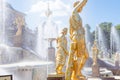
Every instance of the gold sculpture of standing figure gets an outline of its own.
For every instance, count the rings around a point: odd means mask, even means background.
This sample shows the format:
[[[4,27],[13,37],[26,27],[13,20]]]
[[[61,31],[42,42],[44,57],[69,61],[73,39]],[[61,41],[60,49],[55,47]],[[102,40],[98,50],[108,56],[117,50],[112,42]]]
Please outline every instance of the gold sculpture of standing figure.
[[[85,33],[84,29],[82,25],[82,20],[79,15],[79,14],[82,10],[82,9],[85,5],[87,2],[87,0],[83,0],[82,2],[78,1],[74,3],[74,9],[70,18],[70,37],[72,42],[71,43],[70,51],[69,55],[68,62],[65,75],[65,80],[83,80],[86,78],[82,75],[81,71],[85,64],[88,57],[88,54],[86,49],[85,38]]]
[[[64,72],[62,72],[63,66],[65,65],[66,59],[67,54],[68,56],[67,45],[67,38],[65,37],[67,33],[67,28],[64,28],[57,39],[57,47],[56,60],[56,73],[59,74],[64,74]]]
[[[97,65],[97,62],[99,50],[97,46],[97,41],[95,40],[92,48],[93,58],[93,65]]]
[[[16,17],[14,23],[17,27],[18,31],[17,29],[16,36],[18,36],[22,34],[23,25],[24,26],[25,25],[25,21],[23,17],[18,17],[20,16]]]

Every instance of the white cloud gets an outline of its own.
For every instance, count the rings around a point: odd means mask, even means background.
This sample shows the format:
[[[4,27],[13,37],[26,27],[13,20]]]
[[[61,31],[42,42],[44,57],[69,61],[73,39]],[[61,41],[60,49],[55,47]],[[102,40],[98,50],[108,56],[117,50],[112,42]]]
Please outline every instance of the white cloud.
[[[33,13],[45,11],[43,10],[47,8],[46,3],[42,2],[44,1],[40,1],[37,3],[32,5],[32,6],[28,12]]]
[[[56,24],[62,24],[62,21],[55,21]]]
[[[53,12],[53,16],[65,16],[70,13],[70,9],[71,11],[70,6],[71,5],[63,3],[61,0],[56,0],[54,1],[49,1],[50,10]],[[40,1],[38,2],[37,3],[32,5],[30,9],[27,13],[29,14],[30,13],[41,13],[39,14],[43,16],[43,12],[45,14],[46,9],[47,11],[48,4],[47,6],[48,2],[42,1]]]

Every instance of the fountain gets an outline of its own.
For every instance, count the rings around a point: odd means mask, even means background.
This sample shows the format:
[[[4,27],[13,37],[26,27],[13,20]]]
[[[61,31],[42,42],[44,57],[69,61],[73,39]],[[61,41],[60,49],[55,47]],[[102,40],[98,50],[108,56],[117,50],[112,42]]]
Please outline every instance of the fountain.
[[[55,68],[55,48],[56,44],[54,44],[55,39],[56,41],[57,33],[57,29],[56,24],[52,21],[51,16],[52,13],[49,8],[49,3],[48,5],[48,9],[46,13],[47,19],[47,20],[41,24],[38,28],[38,36],[37,41],[36,52],[34,52],[31,50],[27,50],[22,48],[21,46],[22,42],[21,43],[21,37],[17,36],[20,38],[18,41],[17,38],[18,37],[14,37],[13,40],[15,40],[15,45],[11,45],[13,44],[11,42],[7,42],[9,41],[6,35],[7,34],[5,30],[5,24],[0,24],[0,27],[2,34],[0,34],[0,69],[0,75],[7,75],[11,74],[14,75],[13,79],[16,80],[46,80],[47,75],[50,73],[56,71],[54,70]],[[119,59],[118,55],[120,50],[120,45],[119,41],[120,41],[119,35],[115,27],[112,27],[111,32],[111,45],[112,53],[117,53],[117,58]],[[98,40],[99,48],[104,54],[105,56],[108,51],[107,44],[105,39],[106,37],[104,31],[100,28],[102,27],[97,27],[96,30],[97,30],[96,32],[98,36]],[[86,37],[85,35],[87,46],[88,51],[90,54],[90,58],[91,56],[91,47],[93,43],[92,37],[93,37],[87,24],[85,30]],[[4,23],[5,21],[3,18],[4,15],[6,15],[2,13],[3,14],[0,14],[1,17],[2,15],[2,21],[0,18],[0,22]],[[12,26],[15,26],[19,24],[16,21],[15,24],[13,22]],[[90,71],[85,71],[89,74],[91,74],[92,70]],[[103,64],[105,62],[100,62],[100,60],[99,59],[98,64],[99,62]],[[118,66],[119,63],[117,61],[116,65]],[[85,69],[86,70],[87,70],[86,66]],[[1,11],[4,12],[4,11],[5,10]],[[110,70],[109,73],[111,73]],[[9,45],[6,44],[8,43]],[[1,8],[1,4],[0,6]],[[21,30],[21,28],[19,29]],[[19,32],[21,33],[21,31]],[[98,34],[97,32],[98,30]],[[100,71],[102,71],[101,69]],[[3,37],[4,36],[6,37]],[[20,40],[20,43],[19,41]]]
[[[111,47],[112,53],[119,52],[120,50],[120,41],[119,43],[120,39],[118,32],[115,27],[112,27],[111,30],[111,39],[110,37],[111,41]]]
[[[85,37],[87,46],[87,50],[88,50],[90,56],[92,56],[91,48],[93,43],[93,36],[91,32],[90,31],[90,27],[87,23],[85,26]]]
[[[21,40],[22,37],[20,37],[19,36],[20,33],[22,35],[22,29],[23,25],[25,24],[21,25],[18,24],[19,20],[19,16],[18,18],[17,16],[18,20],[14,20],[16,17],[16,15],[11,13],[3,14],[0,13],[0,17],[1,16],[7,20],[9,19],[10,20],[7,24],[0,24],[1,26],[0,27],[2,31],[2,36],[0,33],[0,38],[2,42],[0,42],[0,68],[3,70],[0,70],[0,74],[3,75],[7,75],[12,74],[14,76],[13,79],[18,80],[45,80],[47,76],[48,70],[48,65],[54,64],[53,61],[51,60],[52,62],[47,62],[49,58],[48,55],[47,51],[49,40],[52,48],[53,48],[55,44],[54,43],[52,47],[51,41],[55,40],[55,35],[57,35],[56,30],[57,32],[56,24],[53,22],[52,22],[50,18],[41,26],[43,27],[39,27],[38,34],[38,44],[37,46],[38,50],[36,54],[35,51],[29,50],[25,50],[27,49],[23,48],[21,44],[24,43]],[[15,28],[16,30],[16,32],[7,32],[6,30],[8,25],[10,25],[10,28],[11,30]],[[10,36],[7,35],[11,35],[11,34],[15,35],[16,33],[16,36],[13,36],[13,38],[11,38],[14,43],[13,43],[9,41],[9,37],[12,37]],[[7,13],[7,9],[9,11],[9,8],[8,8],[4,9]],[[11,7],[8,3],[7,6],[7,7]],[[8,15],[5,17],[3,17],[3,15]],[[3,18],[0,22],[5,20]],[[1,74],[5,72],[7,73],[5,74]],[[8,18],[12,17],[12,19],[10,19]],[[55,47],[54,49],[53,53],[55,51]],[[17,27],[20,27],[18,30]],[[51,54],[54,55],[55,55],[55,53]],[[40,73],[45,72],[42,74]],[[51,33],[51,34],[49,33],[50,31]],[[19,39],[18,41],[18,37],[19,37]],[[1,4],[0,6],[1,8]],[[49,15],[48,13],[47,15]],[[3,37],[4,35],[4,39]],[[41,30],[43,31],[40,31]]]
[[[119,68],[120,62],[119,58],[120,54],[119,55],[120,49],[120,39],[119,34],[115,27],[112,27],[111,32],[111,39],[110,37],[111,41],[111,48],[112,54],[110,55],[115,54],[115,58],[114,56],[115,60],[115,64],[116,68]]]
[[[105,38],[106,40],[104,32],[100,26],[96,28],[98,28],[98,44],[100,49],[103,53],[103,55],[106,55],[107,50],[107,46],[106,42]]]
[[[48,8],[46,12],[47,20],[41,24],[38,28],[38,36],[36,49],[37,55],[41,57],[43,61],[50,62],[52,62],[52,64],[49,64],[42,69],[45,69],[44,74],[47,74],[44,76],[44,80],[46,79],[48,78],[46,78],[49,73],[53,73],[55,70],[55,47],[57,45],[53,42],[55,41],[58,34],[58,31],[57,26],[52,20],[52,16],[51,18],[52,13],[49,7],[49,2],[48,4]]]
[[[4,18],[5,14],[4,15],[5,11],[5,5],[3,0],[0,0],[0,43],[4,43],[5,41],[4,37],[5,35],[5,28],[2,26],[5,26],[5,16]]]
[[[51,16],[52,13],[49,8],[49,3],[48,5],[48,10],[46,12],[47,20],[41,24],[38,28],[38,37],[37,42],[38,40],[38,45],[36,46],[36,50],[39,56],[41,56],[45,61],[47,58],[47,51],[46,53],[48,46],[49,48],[49,44],[52,45],[51,39],[53,42],[53,38],[54,39],[57,37],[58,33],[57,27],[55,23],[52,21]],[[54,44],[53,44],[54,46],[56,45]]]
[[[19,13],[16,12],[16,14],[11,14],[12,12],[13,11],[9,12],[11,9],[12,11],[11,5],[5,2],[4,2],[0,3],[1,4],[2,4],[1,10],[2,14],[1,12],[0,14],[2,17],[2,21],[1,19],[2,23],[0,27],[1,29],[0,40],[1,38],[0,47],[0,55],[1,59],[0,57],[1,62],[0,64],[5,64],[17,62],[23,59],[24,58],[23,55],[23,50],[20,45],[18,48],[17,46],[13,46],[13,43],[11,41],[15,42],[14,40],[14,36],[15,34],[11,32],[10,33],[10,29],[12,32],[12,30],[14,27],[15,26],[11,26],[14,21],[14,19],[17,19],[16,15]],[[22,12],[20,15],[17,15],[23,19],[24,18],[20,16],[22,16]],[[11,20],[10,21],[11,15],[15,15]],[[16,24],[15,28],[16,27],[20,27],[21,26],[17,26],[20,24]],[[15,56],[17,57],[14,57]]]

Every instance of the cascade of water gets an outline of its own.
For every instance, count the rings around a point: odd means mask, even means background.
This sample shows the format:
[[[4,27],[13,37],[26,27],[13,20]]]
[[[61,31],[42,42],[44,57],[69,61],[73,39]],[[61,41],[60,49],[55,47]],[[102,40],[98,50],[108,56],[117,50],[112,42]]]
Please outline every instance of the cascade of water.
[[[102,29],[100,28],[102,27],[98,27],[98,40],[100,49],[104,52],[108,51],[107,50],[106,39],[105,41],[106,38],[104,33]]]
[[[5,5],[4,0],[0,0],[0,43],[5,43]]]
[[[120,40],[118,32],[115,27],[112,27],[111,30],[110,38],[111,37],[110,39],[112,40],[110,40],[111,44],[111,49],[113,54],[114,53],[120,51]]]
[[[47,21],[42,24],[42,25],[38,27],[38,38],[37,42],[38,40],[37,48],[37,52],[41,57],[45,59],[47,56],[47,52],[46,54],[47,49],[49,46],[49,44],[47,40],[50,38],[56,38],[58,34],[57,35],[58,30],[57,32],[57,27],[55,23],[50,20],[52,19],[48,19]],[[55,45],[54,44],[54,46],[55,46]]]
[[[87,49],[90,56],[92,56],[91,48],[93,43],[93,37],[90,31],[90,29],[89,25],[86,25],[85,28],[85,36]]]
[[[114,52],[114,47],[113,34],[113,30],[114,30],[112,26],[110,36],[110,47],[113,54]]]
[[[48,4],[48,8],[46,12],[47,20],[41,24],[38,28],[38,38],[37,42],[38,40],[37,48],[37,52],[42,58],[47,59],[48,57],[48,49],[47,51],[48,47],[50,47],[51,46],[52,48],[52,42],[49,40],[53,39],[52,40],[56,38],[58,36],[58,32],[57,25],[52,21],[52,17],[51,16],[52,12],[49,7],[49,2]]]

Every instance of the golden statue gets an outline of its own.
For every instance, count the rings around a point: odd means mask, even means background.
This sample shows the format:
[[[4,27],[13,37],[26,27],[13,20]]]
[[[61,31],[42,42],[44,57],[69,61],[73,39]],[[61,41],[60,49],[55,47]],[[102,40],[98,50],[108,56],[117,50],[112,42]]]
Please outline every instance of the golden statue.
[[[99,77],[100,75],[100,71],[99,68],[100,70],[99,65],[97,62],[99,50],[97,46],[97,41],[95,40],[92,48],[93,58],[92,71],[92,76],[95,77]]]
[[[70,18],[70,37],[72,42],[71,43],[70,51],[69,55],[68,62],[65,75],[65,80],[83,80],[86,78],[82,75],[81,71],[85,64],[87,59],[88,59],[88,55],[85,42],[85,32],[83,27],[82,26],[82,20],[79,15],[79,14],[82,10],[82,9],[85,5],[87,2],[87,0],[83,0],[80,4],[80,1],[75,2],[74,5],[74,9]]]
[[[97,45],[97,41],[94,41],[93,47],[92,47],[93,59],[93,65],[97,65],[98,54],[99,52]]]
[[[22,34],[22,29],[25,24],[25,21],[23,17],[18,16],[17,18],[16,16],[14,23],[17,27],[18,31],[17,29],[16,36],[18,36]]]
[[[62,72],[63,66],[65,65],[66,59],[67,54],[68,56],[67,45],[67,40],[65,36],[67,33],[67,28],[64,28],[57,39],[57,47],[56,60],[56,73],[59,74],[64,74],[64,72]]]

